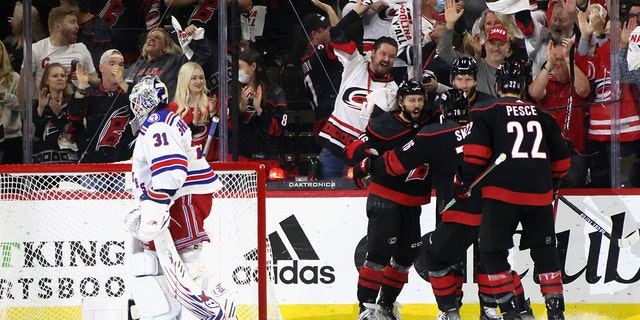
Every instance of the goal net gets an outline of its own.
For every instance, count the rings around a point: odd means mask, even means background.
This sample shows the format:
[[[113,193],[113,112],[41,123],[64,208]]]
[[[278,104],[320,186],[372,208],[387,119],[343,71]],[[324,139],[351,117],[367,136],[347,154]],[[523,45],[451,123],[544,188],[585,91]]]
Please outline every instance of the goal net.
[[[128,308],[131,303],[125,263],[132,239],[123,226],[123,217],[137,205],[131,193],[130,164],[104,164],[99,165],[28,165],[0,166],[0,246],[2,257],[0,268],[0,319],[47,319],[97,319],[100,313],[104,319],[128,319]],[[237,319],[282,319],[271,275],[271,251],[267,241],[265,226],[265,175],[263,166],[253,163],[211,163],[225,187],[215,194],[211,214],[205,222],[205,229],[210,233],[211,243],[205,244],[204,253],[211,277],[210,284],[221,283],[232,294],[238,306]]]

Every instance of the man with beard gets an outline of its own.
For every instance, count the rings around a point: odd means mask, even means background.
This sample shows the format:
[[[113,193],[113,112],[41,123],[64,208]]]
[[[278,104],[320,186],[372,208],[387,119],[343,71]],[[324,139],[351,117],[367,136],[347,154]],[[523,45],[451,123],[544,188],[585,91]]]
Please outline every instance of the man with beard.
[[[484,45],[487,54],[485,58],[474,58],[478,66],[477,81],[477,90],[483,92],[491,94],[493,96],[497,96],[495,86],[495,72],[507,56],[510,50],[510,44],[508,40],[508,32],[503,26],[495,26],[489,30],[487,39]],[[454,0],[447,0],[445,4],[445,17],[446,21],[445,28],[440,44],[440,57],[450,65],[457,59],[461,57],[469,57],[469,56],[454,50],[452,41],[455,25],[459,18],[461,17],[463,12],[457,10]]]
[[[89,82],[93,85],[98,85],[100,80],[94,67],[92,57],[86,46],[82,43],[76,43],[79,28],[75,11],[60,7],[56,7],[50,11],[48,23],[50,37],[40,40],[33,45],[32,57],[31,61],[24,61],[20,74],[19,91],[19,96],[23,97],[24,93],[23,83],[25,77],[33,78],[34,88],[38,87],[45,69],[52,63],[59,63],[68,70],[73,70],[72,61],[79,61],[85,66],[89,77]],[[31,63],[33,74],[29,75],[24,73],[24,63]],[[70,72],[70,76],[75,77],[74,72]],[[37,97],[36,91],[34,91],[35,96]]]
[[[354,169],[354,181],[359,188],[365,189],[370,179],[367,207],[368,226],[367,231],[367,250],[366,259],[359,271],[357,294],[360,308],[358,320],[396,320],[400,319],[396,300],[408,278],[408,274],[421,245],[420,218],[421,206],[430,202],[431,180],[428,164],[422,164],[416,168],[398,176],[371,175],[371,157],[361,158],[367,152],[357,152],[366,148],[373,153],[382,153],[409,142],[427,121],[431,112],[425,112],[425,90],[419,82],[411,80],[402,83],[398,89],[397,101],[400,111],[388,112],[374,118],[362,137],[345,149],[346,157],[361,161]]]
[[[376,90],[382,90],[394,95],[397,88],[390,71],[396,58],[398,46],[395,40],[389,37],[382,37],[375,41],[371,54],[371,60],[367,61],[357,50],[356,42],[352,39],[347,39],[344,32],[347,27],[360,20],[362,15],[369,9],[369,5],[359,2],[354,9],[344,16],[338,24],[331,29],[331,43],[334,53],[344,67],[341,83],[335,103],[334,110],[318,136],[318,141],[323,147],[319,157],[323,175],[325,179],[341,176],[348,160],[343,157],[342,150],[361,135],[369,122],[370,114],[363,112],[367,95]]]

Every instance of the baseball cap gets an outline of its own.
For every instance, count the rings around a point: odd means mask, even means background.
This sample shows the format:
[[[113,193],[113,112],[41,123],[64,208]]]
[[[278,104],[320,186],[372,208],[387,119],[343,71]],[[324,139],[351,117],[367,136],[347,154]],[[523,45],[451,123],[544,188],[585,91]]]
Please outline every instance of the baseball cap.
[[[116,49],[108,49],[110,50],[106,50],[101,56],[100,60],[100,64],[102,64],[106,62],[106,61],[114,56],[118,56],[123,57],[121,53],[121,52]]]
[[[505,43],[509,42],[508,41],[508,33],[506,29],[504,27],[500,26],[495,26],[490,29],[488,33],[487,41],[489,41],[495,39],[499,40]]]
[[[329,18],[316,13],[312,13],[305,16],[302,21],[305,32],[309,34],[313,31],[315,31],[321,28],[326,28],[330,26]]]

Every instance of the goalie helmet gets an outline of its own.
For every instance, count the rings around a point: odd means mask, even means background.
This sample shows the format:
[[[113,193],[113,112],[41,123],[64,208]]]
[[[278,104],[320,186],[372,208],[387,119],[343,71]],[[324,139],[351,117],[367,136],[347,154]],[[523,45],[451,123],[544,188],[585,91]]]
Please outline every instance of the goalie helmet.
[[[145,120],[148,114],[161,104],[168,105],[168,91],[166,86],[157,76],[151,75],[142,77],[137,84],[133,88],[129,97],[130,101],[130,107],[134,114],[135,118],[140,126]]]
[[[453,79],[458,75],[472,75],[476,81],[477,80],[478,68],[476,61],[471,57],[461,57],[453,61],[453,66],[451,69],[451,75],[450,82],[453,83]]]
[[[512,61],[505,60],[496,71],[496,87],[497,91],[501,91],[503,93],[513,93],[522,96],[525,88],[528,74],[527,70],[526,63],[518,61],[510,62]]]
[[[426,91],[420,82],[413,80],[405,80],[399,85],[397,92],[397,101],[403,101],[406,96],[411,95],[422,95],[426,98]]]
[[[466,120],[467,118],[469,104],[467,98],[462,90],[453,88],[447,90],[442,94],[440,98],[442,103],[441,104],[440,109],[445,119],[450,120]]]

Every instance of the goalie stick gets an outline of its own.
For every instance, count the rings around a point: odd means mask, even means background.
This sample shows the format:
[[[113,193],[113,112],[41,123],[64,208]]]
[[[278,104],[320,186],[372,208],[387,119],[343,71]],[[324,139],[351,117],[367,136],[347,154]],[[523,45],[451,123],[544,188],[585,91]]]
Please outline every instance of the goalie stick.
[[[603,234],[609,241],[613,240],[612,235],[594,220],[590,217],[583,211],[572,203],[562,195],[558,194],[558,199],[564,203],[582,218],[599,232]],[[618,246],[622,248],[629,247],[634,244],[640,240],[640,231],[636,230],[624,238],[617,239]]]
[[[176,298],[181,304],[195,315],[210,320],[226,320],[235,319],[235,314],[236,306],[232,299],[220,297],[227,291],[219,284],[211,291],[205,290],[193,281],[187,272],[186,266],[179,255],[175,246],[169,230],[165,228],[154,241],[159,262],[163,270],[164,275],[169,285],[174,292]]]
[[[472,189],[476,185],[490,172],[497,166],[506,160],[506,153],[501,153],[495,160],[495,161],[481,172],[469,185],[466,190],[465,195],[470,196]],[[446,204],[444,208],[440,213],[441,214],[447,210],[457,202],[455,196],[450,202]]]

